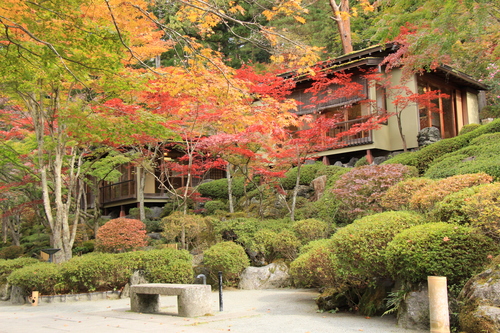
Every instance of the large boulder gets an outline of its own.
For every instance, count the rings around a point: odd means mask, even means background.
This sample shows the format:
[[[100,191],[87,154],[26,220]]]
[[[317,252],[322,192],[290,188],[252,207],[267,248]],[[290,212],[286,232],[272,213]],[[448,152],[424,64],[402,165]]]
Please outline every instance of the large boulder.
[[[424,128],[418,133],[417,138],[418,145],[419,147],[423,147],[433,143],[441,140],[441,136],[440,131],[438,128],[434,127],[427,127],[425,128]]]
[[[240,278],[239,287],[241,289],[249,290],[262,289],[273,289],[287,287],[291,285],[291,279],[288,267],[284,262],[279,262],[277,263],[272,263],[266,266],[260,267],[247,267],[242,273]]]
[[[397,315],[398,326],[407,329],[411,329],[428,330],[430,327],[429,300],[427,287],[422,287],[421,290],[408,292],[400,305]]]
[[[467,282],[459,296],[459,301],[463,304],[460,309],[459,316],[459,322],[461,331],[468,333],[483,332],[487,333],[500,332],[500,268],[497,264],[477,275]],[[495,260],[498,261],[498,256]]]
[[[311,183],[311,187],[312,186],[314,190],[313,201],[316,201],[320,199],[324,193],[326,187],[327,177],[328,176],[324,175],[314,179]]]

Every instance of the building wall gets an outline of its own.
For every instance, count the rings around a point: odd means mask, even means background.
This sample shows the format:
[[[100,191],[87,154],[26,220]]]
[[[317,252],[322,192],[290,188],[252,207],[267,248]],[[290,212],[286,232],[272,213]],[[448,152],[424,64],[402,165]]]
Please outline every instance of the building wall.
[[[468,124],[470,124],[474,123],[478,124],[480,123],[479,114],[479,110],[478,95],[475,93],[469,91],[468,90],[466,94],[467,102],[466,100],[467,108],[468,120]]]

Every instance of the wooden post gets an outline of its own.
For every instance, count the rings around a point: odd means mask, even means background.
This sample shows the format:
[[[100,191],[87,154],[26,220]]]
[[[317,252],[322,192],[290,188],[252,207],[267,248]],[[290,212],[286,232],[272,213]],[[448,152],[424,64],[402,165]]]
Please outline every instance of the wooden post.
[[[33,307],[38,305],[39,296],[39,292],[37,291],[33,291],[31,296],[29,298],[28,296],[29,301]]]
[[[447,283],[446,277],[434,276],[428,276],[429,303],[430,319],[430,333],[450,333],[449,312],[448,306]]]

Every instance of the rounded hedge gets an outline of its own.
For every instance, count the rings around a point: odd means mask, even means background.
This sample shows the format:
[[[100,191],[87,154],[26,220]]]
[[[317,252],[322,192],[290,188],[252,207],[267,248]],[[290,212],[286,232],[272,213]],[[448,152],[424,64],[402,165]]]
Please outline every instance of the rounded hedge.
[[[228,211],[228,205],[222,201],[220,200],[211,200],[213,201],[209,201],[204,204],[204,208],[206,209],[206,213],[207,215],[211,215],[215,213],[217,211]]]
[[[143,247],[147,245],[146,226],[142,221],[136,219],[119,218],[110,220],[98,229],[96,237],[96,247],[98,251],[116,253],[130,251]]]
[[[301,220],[295,222],[292,227],[302,244],[306,244],[311,241],[329,237],[328,236],[329,232],[329,225],[327,222],[317,219],[312,218],[310,219]]]
[[[429,216],[432,220],[437,221],[460,224],[463,225],[470,223],[470,218],[465,208],[466,205],[470,198],[481,190],[481,188],[489,184],[485,184],[463,189],[457,192],[453,192],[446,196],[443,200],[436,203],[433,210],[429,214]]]
[[[290,273],[293,283],[296,287],[307,288],[317,288],[335,285],[339,279],[337,272],[338,266],[338,261],[336,256],[330,245],[330,239],[323,239],[321,240],[313,241],[302,249],[302,253],[290,264]]]
[[[244,269],[250,265],[250,262],[242,246],[230,241],[222,242],[214,245],[204,252],[204,257],[203,261],[205,265],[209,270],[211,278],[216,282],[218,278],[218,271],[222,272],[224,284],[228,286],[234,286],[238,283],[240,275]]]
[[[467,215],[472,226],[479,228],[483,233],[497,241],[500,241],[500,204],[499,200],[500,196],[500,183],[493,183],[478,187],[477,192],[466,199],[463,208],[464,213]]]
[[[370,215],[354,221],[353,223],[338,230],[331,238],[331,245],[337,256],[342,275],[349,276],[357,276],[362,280],[368,280],[374,278],[384,278],[390,276],[386,266],[386,261],[384,257],[384,253],[388,243],[400,232],[413,226],[425,223],[424,217],[416,212],[401,211],[393,212],[391,211]]]
[[[131,271],[138,270],[143,271],[145,279],[152,283],[188,283],[192,282],[193,275],[192,258],[191,254],[185,250],[178,250],[169,248],[155,250],[131,252],[117,255],[118,260],[125,266],[129,267]]]
[[[20,268],[14,271],[8,276],[7,280],[9,284],[20,287],[27,291],[32,291],[37,290],[42,294],[49,295],[57,293],[65,289],[64,280],[62,274],[62,266],[53,263],[43,262],[38,263]]]
[[[1,259],[0,262],[0,284],[7,282],[7,277],[14,271],[23,267],[28,266],[39,263],[40,261],[36,259],[27,257],[21,257],[23,258],[11,259],[7,260]]]
[[[428,178],[418,177],[420,178],[410,178],[402,181],[390,187],[387,191],[382,197],[380,201],[380,205],[387,210],[408,210],[410,205],[409,204],[411,198],[415,192],[429,185],[435,181]]]
[[[499,253],[499,246],[489,238],[479,233],[473,228],[441,222],[436,223],[429,223],[412,227],[401,232],[388,244],[385,253],[388,268],[394,278],[413,284],[423,283],[427,280],[427,276],[447,276],[448,284],[461,286],[486,264]]]

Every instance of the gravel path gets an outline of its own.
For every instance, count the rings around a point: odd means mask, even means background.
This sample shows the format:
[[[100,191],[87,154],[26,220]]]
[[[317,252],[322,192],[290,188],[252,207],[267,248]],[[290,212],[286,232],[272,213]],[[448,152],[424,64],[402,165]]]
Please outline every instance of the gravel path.
[[[37,306],[26,305],[14,306],[7,302],[0,302],[0,332],[5,333],[86,332],[143,332],[198,333],[228,332],[239,333],[323,333],[327,332],[338,333],[360,332],[379,333],[422,333],[428,331],[407,330],[397,327],[394,317],[389,316],[372,318],[346,313],[318,313],[314,300],[318,293],[312,290],[290,289],[279,289],[275,290],[236,290],[223,292],[223,311],[219,312],[219,296],[217,292],[212,293],[214,315],[195,318],[184,318],[176,316],[177,306],[175,297],[161,297],[161,314],[144,314],[130,312],[130,299],[86,301],[67,303],[43,303]]]

